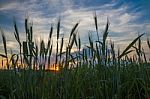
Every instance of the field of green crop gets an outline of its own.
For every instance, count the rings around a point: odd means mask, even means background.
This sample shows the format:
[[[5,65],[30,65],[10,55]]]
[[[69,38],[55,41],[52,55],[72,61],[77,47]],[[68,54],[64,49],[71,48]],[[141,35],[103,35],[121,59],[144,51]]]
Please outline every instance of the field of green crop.
[[[113,41],[108,42],[107,40],[109,28],[109,20],[107,20],[105,31],[104,30],[102,39],[104,39],[100,40],[96,13],[94,19],[95,23],[95,27],[97,35],[97,41],[94,41],[90,35],[88,39],[89,44],[84,48],[81,48],[81,43],[82,41],[78,35],[78,27],[79,23],[76,23],[71,30],[67,46],[64,46],[64,37],[60,37],[60,30],[61,20],[59,19],[57,24],[56,39],[56,48],[55,55],[54,70],[48,70],[52,65],[50,65],[53,51],[53,46],[54,44],[52,40],[53,28],[51,26],[49,35],[48,42],[44,42],[44,40],[41,40],[40,45],[33,41],[33,34],[32,25],[29,25],[28,19],[25,20],[26,41],[20,41],[20,36],[18,28],[16,23],[14,20],[14,28],[15,30],[14,35],[19,47],[19,53],[11,53],[11,56],[8,55],[7,42],[5,35],[2,29],[1,31],[4,48],[4,53],[0,53],[0,57],[6,60],[6,69],[0,69],[0,98],[3,99],[150,99],[150,64],[147,57],[146,57],[144,48],[141,47],[142,43],[141,39],[144,34],[139,34],[122,52],[120,49],[116,50],[115,49]],[[71,52],[73,47],[77,47],[77,51],[73,53]],[[150,50],[150,42],[147,38],[147,44]],[[55,70],[57,67],[59,70]],[[65,49],[65,51],[62,50]]]

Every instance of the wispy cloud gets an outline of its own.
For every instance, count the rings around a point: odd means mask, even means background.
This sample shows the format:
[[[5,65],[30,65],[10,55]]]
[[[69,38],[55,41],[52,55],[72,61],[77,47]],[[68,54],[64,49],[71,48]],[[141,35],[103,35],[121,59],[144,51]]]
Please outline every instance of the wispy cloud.
[[[114,7],[118,4],[116,0],[112,0],[112,2],[105,4],[101,4],[101,6],[89,6],[91,7],[86,6],[82,6],[82,1],[78,2],[81,3],[80,6],[76,5],[72,0],[44,0],[43,2],[36,0],[28,0],[30,1],[19,2],[15,1],[7,4],[2,4],[4,5],[0,7],[0,11],[3,13],[7,14],[11,13],[12,18],[13,16],[17,17],[16,20],[23,26],[18,26],[22,28],[21,29],[20,32],[23,33],[24,32],[23,28],[24,22],[23,20],[27,14],[30,18],[30,21],[33,21],[33,27],[34,33],[38,39],[40,36],[45,39],[48,35],[50,26],[52,25],[52,23],[55,28],[56,26],[57,21],[60,15],[61,19],[61,33],[65,35],[67,38],[67,36],[71,30],[71,29],[76,22],[80,22],[79,29],[79,33],[82,41],[85,45],[88,42],[87,38],[89,31],[93,36],[94,34],[94,39],[97,39],[96,36],[94,24],[93,13],[96,9],[98,20],[98,22],[100,34],[101,37],[103,30],[104,32],[106,22],[108,17],[110,21],[111,26],[110,24],[109,34],[112,40],[116,41],[119,44],[125,44],[123,43],[128,41],[125,39],[128,38],[132,40],[132,38],[137,36],[138,32],[150,32],[149,28],[150,26],[149,22],[145,23],[137,24],[137,21],[142,17],[143,13],[141,12],[132,12],[128,11],[130,7],[129,5],[125,4],[120,5],[120,7]],[[11,35],[13,35],[14,30],[13,29],[9,31],[6,32]],[[126,40],[127,41],[120,41],[120,39]],[[14,42],[16,42],[15,39]]]

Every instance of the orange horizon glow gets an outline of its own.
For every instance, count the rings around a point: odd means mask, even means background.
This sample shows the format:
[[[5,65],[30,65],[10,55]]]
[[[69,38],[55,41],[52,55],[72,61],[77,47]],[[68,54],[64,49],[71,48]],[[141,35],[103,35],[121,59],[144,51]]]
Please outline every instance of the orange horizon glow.
[[[47,67],[46,70],[51,71],[59,71],[60,69],[59,68],[59,64],[53,64],[48,67],[48,65],[45,66]],[[0,69],[7,69],[6,63],[7,63],[5,59],[0,58]],[[18,65],[22,63],[18,62],[17,65]],[[10,64],[11,66],[11,63]],[[25,64],[24,63],[24,65],[25,65]]]
[[[59,71],[59,67],[58,66],[56,67],[51,67],[46,70],[55,71]]]
[[[60,69],[59,68],[59,64],[54,64],[50,65],[48,68],[48,65],[46,70],[55,71],[59,71]]]

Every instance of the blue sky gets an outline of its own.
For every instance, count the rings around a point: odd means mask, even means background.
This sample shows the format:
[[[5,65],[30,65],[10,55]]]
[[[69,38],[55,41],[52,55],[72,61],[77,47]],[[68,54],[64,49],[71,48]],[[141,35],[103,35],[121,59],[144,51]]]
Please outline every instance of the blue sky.
[[[95,31],[93,16],[93,12],[95,11],[97,12],[99,28],[100,33],[98,34],[101,36],[105,27],[106,22],[108,17],[110,22],[109,35],[108,41],[110,39],[116,43],[116,48],[119,44],[119,46],[125,46],[139,34],[137,33],[146,33],[145,37],[146,39],[146,36],[150,37],[150,8],[149,10],[150,4],[150,0],[0,0],[0,26],[3,30],[5,33],[7,37],[7,44],[8,48],[16,50],[18,45],[13,35],[14,30],[13,25],[13,19],[15,18],[16,20],[18,25],[21,38],[22,42],[25,39],[24,20],[26,16],[29,16],[31,22],[33,22],[34,37],[39,40],[41,38],[46,40],[49,32],[49,29],[51,25],[55,26],[59,17],[61,17],[61,34],[66,36],[65,37],[66,41],[67,41],[69,33],[71,29],[76,22],[80,22],[79,29],[79,34],[81,38],[83,45],[87,44],[88,40],[87,37],[89,32],[93,35],[93,39],[97,39]],[[0,40],[0,46],[2,45],[3,47],[1,37]],[[53,35],[54,39],[55,41],[55,35]],[[0,49],[1,50],[3,50],[2,46],[1,48]]]

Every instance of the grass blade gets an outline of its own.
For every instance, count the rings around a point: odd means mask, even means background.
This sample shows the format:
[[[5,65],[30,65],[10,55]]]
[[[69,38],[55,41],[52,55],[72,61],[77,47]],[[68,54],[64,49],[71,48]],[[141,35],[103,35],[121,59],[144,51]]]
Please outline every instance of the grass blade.
[[[147,44],[150,50],[150,42],[148,37],[147,39]]]
[[[59,39],[60,27],[60,18],[59,18],[57,26],[57,41]]]
[[[69,39],[69,44],[71,39],[71,38],[73,34],[77,28],[79,24],[80,23],[76,23],[74,27],[72,28]]]
[[[105,55],[106,40],[108,35],[108,29],[110,24],[108,19],[107,18],[107,22],[105,30],[103,36],[103,41],[102,50],[102,54]]]
[[[53,44],[52,42],[50,49],[49,49],[48,62],[48,69],[50,67],[51,57],[52,50],[53,46]]]
[[[1,32],[3,43],[5,54],[7,57],[7,50],[6,41],[6,37],[2,29],[1,28]]]
[[[51,40],[52,35],[53,31],[53,27],[51,25],[49,36],[49,40]]]
[[[0,54],[1,57],[6,58],[7,58],[7,56],[2,54]]]
[[[130,48],[135,44],[138,39],[144,35],[144,33],[140,35],[131,42],[122,53],[118,58],[120,58],[127,54],[129,53],[127,53]]]
[[[60,53],[60,61],[61,59],[62,54],[61,54],[63,49],[64,39],[64,38],[63,36],[61,40]]]
[[[96,10],[94,14],[94,19],[96,31],[97,33],[98,41],[101,41],[99,39],[98,30],[98,26],[97,19]]]

